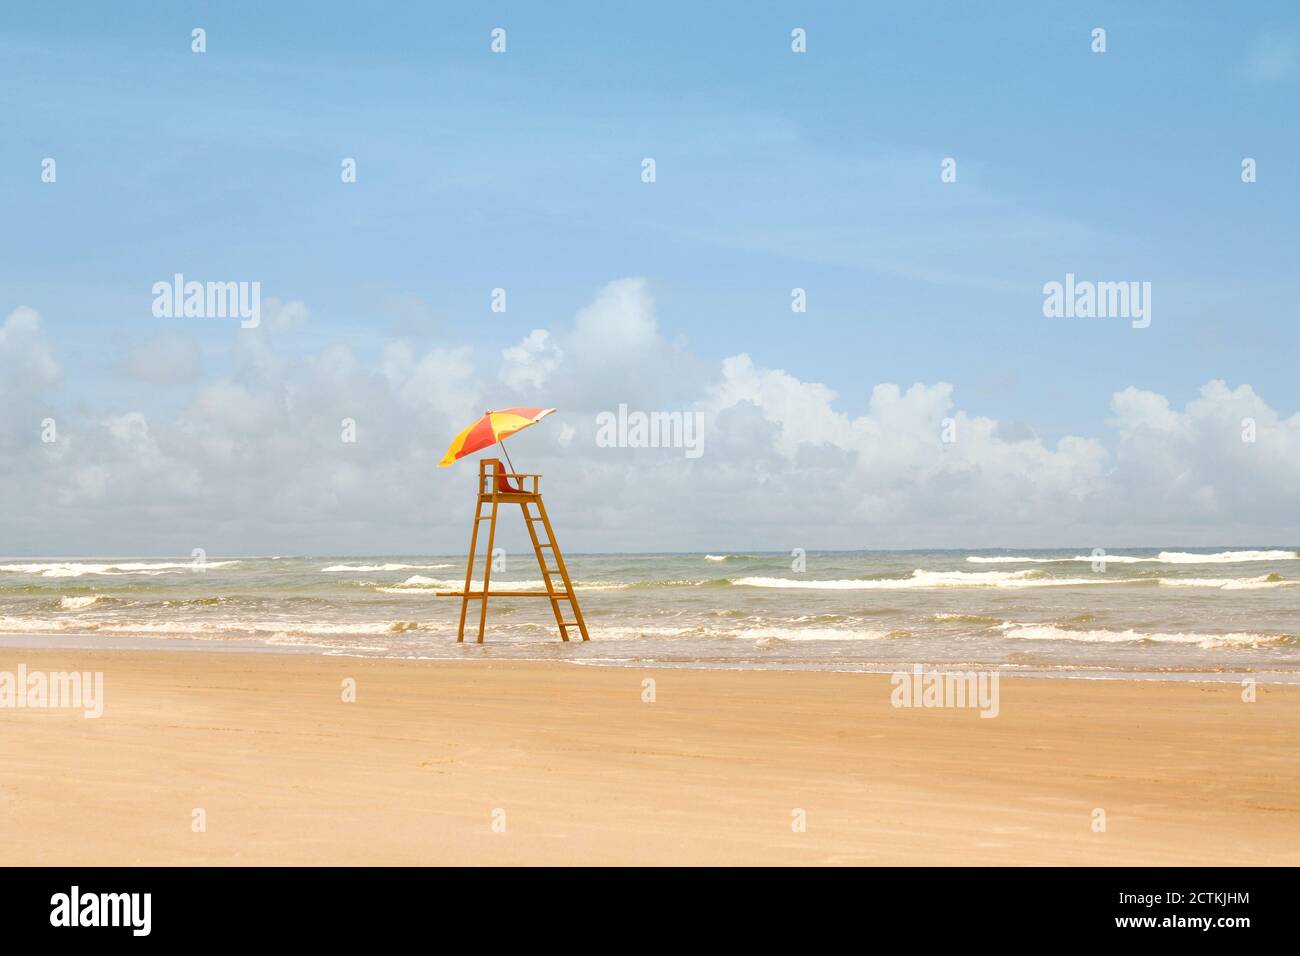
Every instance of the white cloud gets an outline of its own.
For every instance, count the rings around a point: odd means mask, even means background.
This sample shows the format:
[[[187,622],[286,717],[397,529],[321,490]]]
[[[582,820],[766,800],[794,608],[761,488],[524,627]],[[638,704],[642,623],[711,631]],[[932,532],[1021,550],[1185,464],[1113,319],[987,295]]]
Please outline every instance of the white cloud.
[[[612,281],[600,290],[594,303],[577,311],[572,338],[574,345],[589,354],[605,354],[621,362],[636,351],[657,346],[657,326],[647,280],[643,278],[625,278]]]
[[[503,384],[560,408],[560,415],[510,440],[517,465],[544,473],[550,511],[570,550],[941,547],[1010,545],[1283,544],[1300,534],[1300,413],[1285,417],[1248,386],[1211,381],[1183,405],[1136,386],[1114,393],[1104,433],[1043,443],[1030,429],[963,410],[959,389],[948,383],[876,384],[861,414],[849,414],[834,389],[788,370],[764,368],[743,352],[711,364],[662,339],[647,283],[629,278],[611,283],[567,326],[536,330],[504,352]],[[372,360],[338,344],[289,362],[259,329],[236,335],[234,376],[197,383],[180,410],[160,417],[135,408],[95,409],[95,419],[60,418],[59,445],[41,446],[37,426],[60,375],[34,312],[19,309],[0,327],[1,426],[20,421],[23,441],[0,445],[0,539],[12,550],[76,553],[171,552],[428,552],[464,550],[473,466],[435,469],[448,440],[501,393],[487,393],[482,363],[468,347],[442,346],[419,352],[407,342],[391,342]],[[704,457],[688,460],[681,449],[597,448],[594,415],[622,404],[645,411],[698,411],[704,415]],[[341,441],[342,420],[355,421],[357,442]],[[1256,442],[1242,442],[1242,418],[1255,421]],[[941,441],[945,418],[955,422],[956,443]]]
[[[309,318],[309,311],[305,303],[299,300],[285,302],[273,297],[266,300],[262,305],[263,318],[268,326],[274,331],[281,332],[299,329],[306,325]]]
[[[501,380],[510,388],[517,391],[539,390],[563,360],[563,353],[546,329],[535,329],[516,345],[503,350],[504,365],[501,371]]]
[[[682,342],[667,342],[658,332],[653,294],[647,280],[636,277],[616,279],[597,291],[594,302],[578,311],[571,326],[551,329],[548,338],[556,347],[547,353],[546,404],[584,413],[615,409],[620,401],[641,408],[680,409],[699,400],[715,370],[708,364],[686,350]]]
[[[381,366],[382,373],[396,394],[404,403],[424,412],[430,412],[453,421],[467,420],[473,415],[482,412],[481,388],[473,384],[474,371],[470,348],[435,348],[418,358],[407,343],[401,342],[389,346],[385,351]]]
[[[710,390],[715,398],[704,407],[714,413],[747,401],[762,410],[765,419],[780,427],[779,447],[788,455],[793,455],[799,444],[835,444],[847,436],[850,429],[848,417],[831,409],[836,393],[820,383],[804,383],[782,370],[757,370],[748,355],[743,353],[723,360],[721,382]]]
[[[173,332],[165,332],[145,341],[137,343],[129,349],[122,368],[125,374],[135,380],[152,384],[182,384],[196,381],[201,375],[200,353],[197,344],[189,337]]]
[[[40,442],[41,421],[53,411],[46,398],[61,379],[61,369],[45,339],[40,315],[33,309],[21,306],[11,311],[0,327],[0,454],[6,449],[30,447]]]
[[[39,312],[28,307],[21,306],[9,313],[0,329],[0,388],[4,389],[6,396],[15,395],[24,390],[43,389],[56,383],[60,374],[60,367],[45,341]]]

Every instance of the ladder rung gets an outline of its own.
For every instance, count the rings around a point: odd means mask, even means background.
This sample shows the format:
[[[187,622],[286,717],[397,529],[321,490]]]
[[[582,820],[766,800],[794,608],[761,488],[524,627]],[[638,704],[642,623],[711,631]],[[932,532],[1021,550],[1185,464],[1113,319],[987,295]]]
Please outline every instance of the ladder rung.
[[[489,591],[487,597],[526,597],[551,598],[550,592],[538,590],[503,590],[499,591]],[[459,597],[480,600],[484,598],[484,593],[480,591],[471,591],[467,593],[462,591],[438,591],[435,596]]]
[[[550,548],[554,549],[554,544],[546,543],[539,543],[538,546],[540,548]]]

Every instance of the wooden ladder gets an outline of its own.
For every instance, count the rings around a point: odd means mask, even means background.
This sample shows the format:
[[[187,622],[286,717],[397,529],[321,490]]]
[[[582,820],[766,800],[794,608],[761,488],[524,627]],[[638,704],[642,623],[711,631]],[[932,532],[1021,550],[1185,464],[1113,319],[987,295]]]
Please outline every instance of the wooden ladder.
[[[460,597],[462,602],[456,641],[463,642],[466,617],[471,599],[480,600],[478,642],[484,641],[488,597],[544,597],[550,601],[562,641],[570,641],[570,629],[576,627],[584,642],[590,638],[563,555],[559,548],[538,487],[540,475],[507,473],[498,459],[482,459],[480,463],[479,487],[472,529],[464,590],[439,592],[437,596]],[[498,515],[501,504],[519,504],[546,589],[490,591],[490,581]],[[480,526],[489,521],[489,527],[482,590],[471,591]],[[531,481],[531,490],[524,490],[525,480]],[[569,617],[565,614],[564,601],[568,604]],[[537,516],[529,509],[535,506]]]

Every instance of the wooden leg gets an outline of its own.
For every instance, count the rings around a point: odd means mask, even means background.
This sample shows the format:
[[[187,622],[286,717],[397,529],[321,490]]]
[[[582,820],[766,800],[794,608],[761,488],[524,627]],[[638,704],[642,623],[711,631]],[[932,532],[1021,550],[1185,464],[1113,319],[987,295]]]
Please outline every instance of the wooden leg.
[[[492,506],[484,576],[482,587],[483,591],[478,636],[477,641],[481,644],[484,640],[484,636],[488,599],[490,576],[493,558],[495,530],[497,525],[498,507],[497,497],[494,493],[492,500]]]
[[[459,620],[457,642],[463,642],[464,627],[465,622],[476,549],[476,545],[480,523],[481,505],[476,498],[475,513],[471,533],[471,540],[468,557],[465,585],[463,590],[462,603]]]

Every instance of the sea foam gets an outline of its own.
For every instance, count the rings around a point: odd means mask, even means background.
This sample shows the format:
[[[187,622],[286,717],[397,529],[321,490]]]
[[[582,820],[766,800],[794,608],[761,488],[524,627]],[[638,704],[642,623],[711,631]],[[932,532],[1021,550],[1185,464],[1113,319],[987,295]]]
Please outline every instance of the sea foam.
[[[1118,583],[1101,579],[1080,579],[1050,578],[1037,571],[1027,570],[1008,572],[993,571],[987,572],[931,571],[916,568],[908,578],[873,579],[810,580],[768,577],[745,577],[732,580],[733,585],[746,587],[827,590],[854,590],[981,587],[1010,588]]]
[[[998,628],[1007,639],[1050,641],[1072,641],[1088,643],[1127,643],[1146,642],[1194,645],[1204,648],[1253,645],[1291,641],[1290,635],[1237,632],[1219,634],[1188,632],[1147,632],[1134,629],[1118,630],[1072,630],[1052,624],[1025,624],[1005,622]]]
[[[344,572],[362,572],[445,569],[454,567],[450,564],[431,564],[427,565],[394,563],[388,563],[379,565],[348,565],[344,564],[334,565],[321,569],[321,573]]]
[[[0,565],[0,572],[19,573],[51,578],[79,577],[88,574],[115,576],[130,574],[151,575],[220,568],[237,564],[237,560],[207,561],[200,564],[191,561],[183,562],[133,562],[112,564],[67,562],[12,564]]]
[[[966,561],[971,563],[1002,564],[1086,562],[1116,564],[1149,563],[1184,564],[1216,564],[1292,560],[1300,559],[1300,555],[1295,551],[1273,550],[1240,550],[1204,554],[1185,552],[1163,551],[1153,557],[1134,556],[1118,554],[1078,555],[1067,557],[1027,557],[1008,555],[982,556],[967,556]]]

